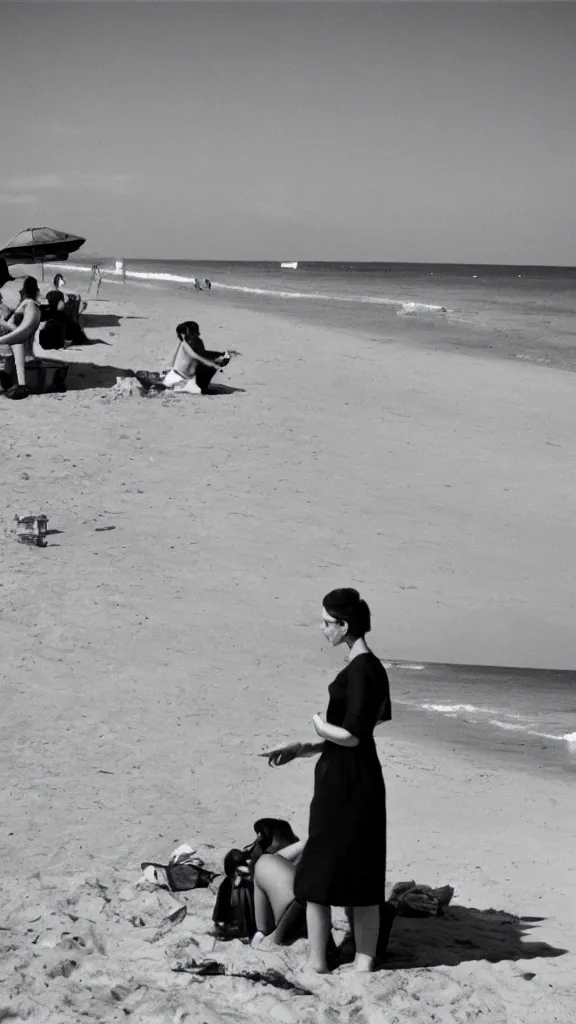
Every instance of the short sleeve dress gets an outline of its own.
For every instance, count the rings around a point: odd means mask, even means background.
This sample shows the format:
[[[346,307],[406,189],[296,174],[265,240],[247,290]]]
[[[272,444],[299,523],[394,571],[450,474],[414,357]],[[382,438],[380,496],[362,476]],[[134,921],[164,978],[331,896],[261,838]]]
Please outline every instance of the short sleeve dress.
[[[370,906],[383,903],[384,897],[386,860],[386,798],[385,785],[373,735],[375,724],[392,719],[388,677],[384,666],[372,652],[355,656],[330,685],[326,722],[345,728],[360,741],[355,747],[345,747],[327,740],[315,768],[314,793],[310,808],[308,839],[296,871],[294,890],[296,900],[303,905],[309,902],[327,906]]]

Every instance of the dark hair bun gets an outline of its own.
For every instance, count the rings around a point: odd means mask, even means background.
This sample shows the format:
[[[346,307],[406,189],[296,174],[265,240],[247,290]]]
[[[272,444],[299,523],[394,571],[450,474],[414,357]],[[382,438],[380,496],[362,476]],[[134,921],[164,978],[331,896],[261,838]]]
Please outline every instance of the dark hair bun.
[[[369,606],[360,596],[359,592],[353,588],[337,588],[325,596],[323,603],[325,610],[334,618],[347,623],[351,634],[360,637],[371,630],[371,616]]]

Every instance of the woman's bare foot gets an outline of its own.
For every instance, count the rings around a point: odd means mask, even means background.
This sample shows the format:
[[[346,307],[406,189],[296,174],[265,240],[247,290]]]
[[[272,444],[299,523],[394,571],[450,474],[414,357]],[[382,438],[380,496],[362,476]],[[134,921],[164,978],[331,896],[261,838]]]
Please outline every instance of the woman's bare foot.
[[[265,934],[260,931],[256,931],[254,935],[251,940],[250,945],[252,949],[258,949],[265,938]]]
[[[254,940],[252,940],[251,947],[263,952],[276,950],[278,945],[275,935],[275,931],[267,935],[263,935],[259,941],[257,946],[253,945]]]
[[[340,966],[338,970],[347,973],[368,973],[372,972],[374,965],[374,958],[365,954],[357,954],[353,962],[346,964]]]

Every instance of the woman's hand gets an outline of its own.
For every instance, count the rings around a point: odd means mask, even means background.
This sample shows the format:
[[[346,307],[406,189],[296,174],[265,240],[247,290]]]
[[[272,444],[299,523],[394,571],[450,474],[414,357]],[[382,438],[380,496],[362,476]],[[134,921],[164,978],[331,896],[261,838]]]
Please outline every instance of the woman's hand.
[[[313,714],[312,720],[314,727],[318,735],[323,737],[324,735],[323,727],[324,723],[322,716],[319,714]]]
[[[275,749],[271,751],[264,752],[258,756],[268,757],[268,764],[273,767],[283,765],[288,763],[299,756],[303,745],[297,741]]]

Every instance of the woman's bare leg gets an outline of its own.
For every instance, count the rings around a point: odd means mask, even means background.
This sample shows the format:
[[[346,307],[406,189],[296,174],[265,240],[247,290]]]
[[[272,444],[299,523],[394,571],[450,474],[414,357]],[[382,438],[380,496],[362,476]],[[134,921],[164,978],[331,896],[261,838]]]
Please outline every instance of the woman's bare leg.
[[[318,973],[327,973],[329,969],[327,961],[328,944],[331,934],[331,907],[308,902],[306,911],[306,915],[309,943],[309,965]]]
[[[257,935],[267,935],[271,934],[289,906],[294,901],[294,885],[295,865],[278,855],[263,854],[257,861],[254,872],[254,904],[256,924],[258,930]]]
[[[21,385],[26,385],[25,360],[25,354],[26,346],[24,342],[11,346],[11,347],[14,358],[18,384]]]
[[[379,905],[353,908],[354,935],[356,952],[354,963],[354,970],[366,972],[371,971],[376,953],[380,924],[380,909]]]

